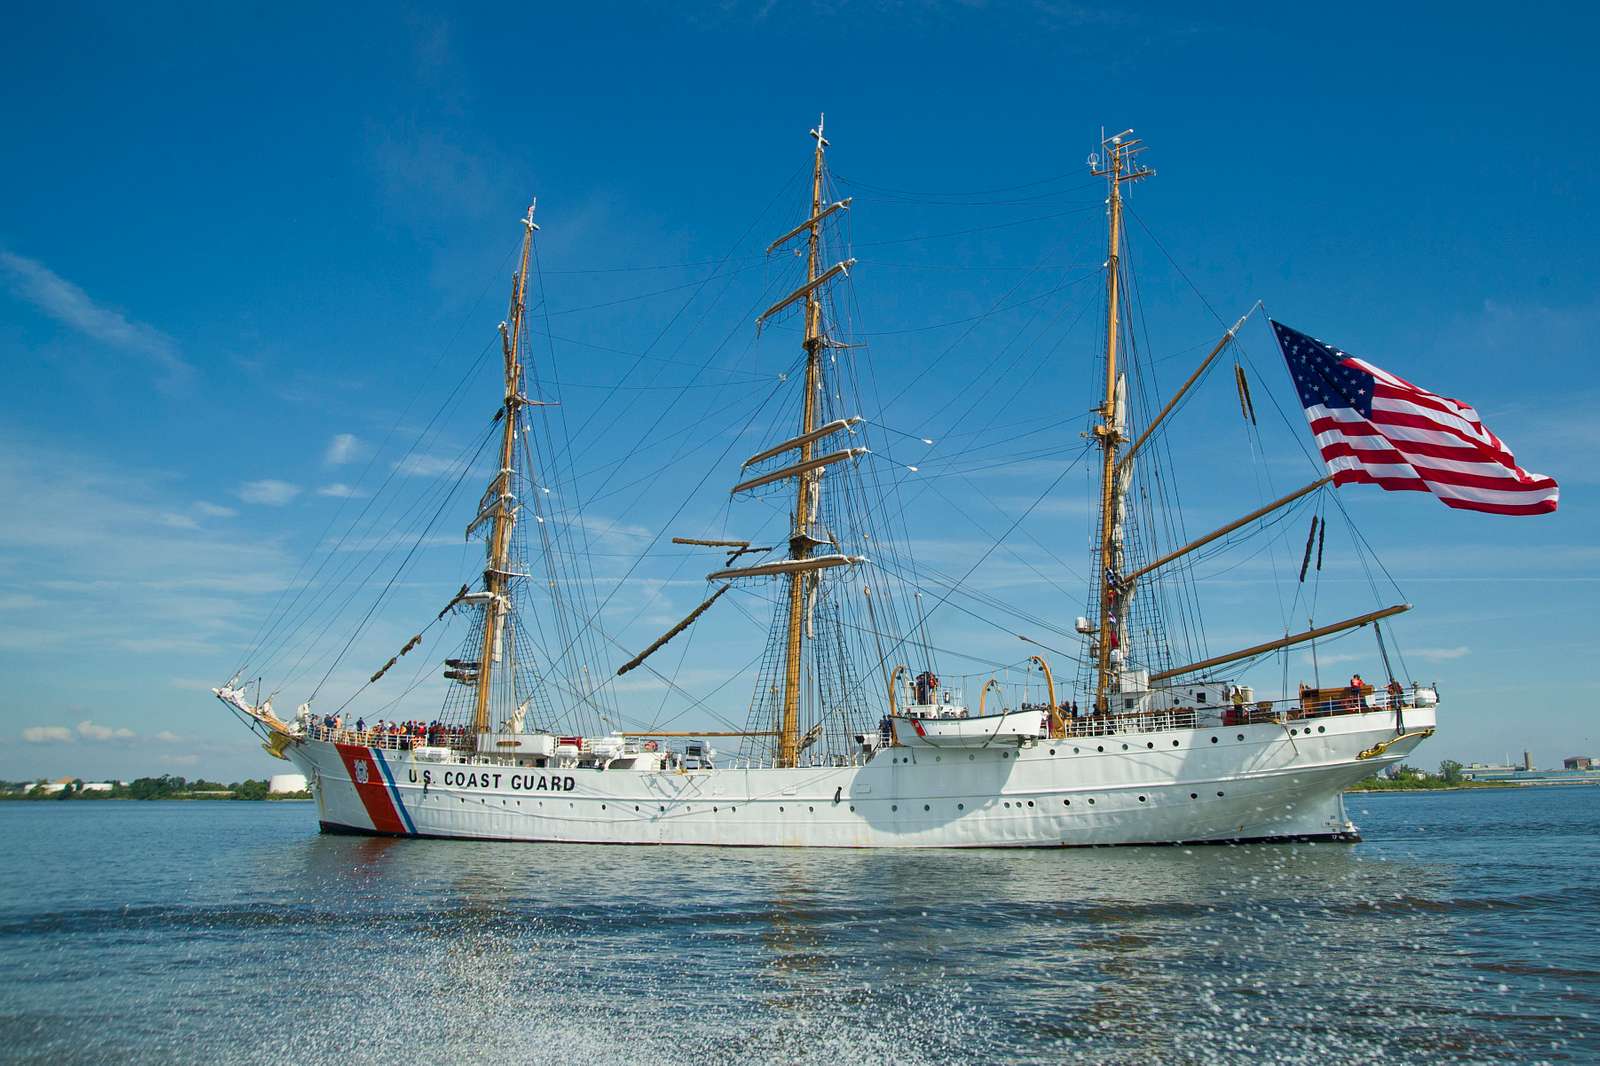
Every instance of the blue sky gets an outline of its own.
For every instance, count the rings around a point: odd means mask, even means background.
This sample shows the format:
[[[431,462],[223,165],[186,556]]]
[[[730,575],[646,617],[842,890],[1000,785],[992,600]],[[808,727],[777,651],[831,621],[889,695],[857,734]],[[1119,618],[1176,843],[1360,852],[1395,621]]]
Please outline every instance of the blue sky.
[[[671,11],[612,5],[496,8],[60,6],[14,18],[0,50],[6,131],[0,175],[0,504],[1,775],[264,774],[273,768],[204,689],[221,680],[300,564],[394,467],[436,403],[494,338],[522,209],[537,194],[553,356],[568,424],[602,427],[631,399],[617,429],[582,443],[602,478],[640,412],[675,396],[663,433],[751,410],[793,359],[791,332],[755,340],[744,309],[772,278],[747,252],[801,218],[808,129],[825,110],[840,190],[852,194],[855,324],[888,396],[942,351],[938,368],[881,415],[895,429],[954,441],[975,379],[1015,351],[1027,389],[997,388],[964,425],[1023,423],[1036,435],[999,456],[1071,447],[1084,427],[1096,346],[1094,287],[1078,280],[1104,257],[1100,196],[1082,168],[1102,126],[1138,128],[1160,176],[1134,192],[1131,231],[1149,348],[1169,386],[1218,333],[1207,303],[1230,321],[1259,298],[1273,315],[1477,409],[1529,467],[1563,482],[1562,511],[1545,519],[1456,514],[1421,496],[1347,488],[1344,502],[1416,610],[1392,626],[1413,674],[1444,686],[1445,727],[1420,758],[1491,759],[1530,746],[1541,764],[1600,747],[1585,654],[1596,638],[1596,449],[1596,138],[1586,60],[1597,16],[1573,5],[1344,7],[1040,4],[728,5]],[[1287,427],[1262,419],[1267,458],[1253,466],[1225,373],[1189,405],[1178,458],[1193,530],[1210,527],[1312,475]],[[1029,535],[974,574],[975,584],[1071,625],[1082,583],[1036,550],[1039,542],[1086,574],[1081,478],[1029,520]],[[728,443],[720,436],[660,481],[594,501],[597,553],[620,574]],[[472,565],[453,521],[348,669],[363,676],[442,602]],[[637,648],[700,599],[699,561],[658,553],[619,597],[613,627]],[[1285,615],[1264,557],[1205,586],[1214,650],[1280,632]],[[990,532],[1008,527],[1061,462],[1054,458],[938,487]],[[444,461],[469,444],[496,397],[492,361],[430,439],[420,458]],[[918,557],[960,574],[988,545],[980,528],[951,519],[916,534]],[[1332,532],[1319,621],[1373,605],[1349,548]],[[1016,637],[956,615],[936,619],[935,643],[1017,660]],[[1244,334],[1250,365],[1294,418],[1292,392],[1259,317]],[[707,639],[685,652],[680,681],[704,693],[738,668]],[[1324,670],[1377,669],[1369,640],[1324,650]],[[628,401],[607,388],[654,342]],[[415,455],[400,479],[421,500],[431,472]],[[723,500],[715,487],[682,520],[713,521]],[[749,689],[740,679],[716,698],[738,720]],[[673,391],[710,358],[715,389]],[[732,248],[745,270],[697,288]],[[736,616],[711,623],[713,638],[744,639]],[[1298,525],[1271,558],[1298,565]]]

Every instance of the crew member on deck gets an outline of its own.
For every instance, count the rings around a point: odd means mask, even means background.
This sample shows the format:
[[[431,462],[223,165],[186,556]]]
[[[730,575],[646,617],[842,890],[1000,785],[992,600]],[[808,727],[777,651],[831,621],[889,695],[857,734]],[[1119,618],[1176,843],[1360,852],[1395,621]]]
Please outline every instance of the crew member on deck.
[[[1353,708],[1359,710],[1364,709],[1363,691],[1366,683],[1358,672],[1353,674],[1350,683]]]

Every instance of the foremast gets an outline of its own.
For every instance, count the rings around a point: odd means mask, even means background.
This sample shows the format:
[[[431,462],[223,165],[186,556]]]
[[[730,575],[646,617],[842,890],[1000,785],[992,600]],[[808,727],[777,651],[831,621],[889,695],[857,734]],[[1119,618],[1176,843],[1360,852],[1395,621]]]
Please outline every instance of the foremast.
[[[528,403],[522,388],[522,367],[519,356],[526,301],[527,281],[533,235],[538,228],[534,222],[536,199],[523,220],[524,230],[519,269],[513,279],[508,320],[500,326],[504,360],[504,398],[501,413],[500,467],[488,490],[487,509],[493,522],[486,549],[484,613],[474,701],[473,728],[477,735],[490,730],[490,702],[495,665],[504,659],[504,635],[511,609],[509,594],[511,542],[518,513],[513,481],[515,457],[516,429],[520,422],[520,409]]]
[[[1118,370],[1118,342],[1120,326],[1120,247],[1122,224],[1122,185],[1151,176],[1155,172],[1136,163],[1133,157],[1142,150],[1139,139],[1127,140],[1130,129],[1102,141],[1102,155],[1090,160],[1094,176],[1107,178],[1109,191],[1107,216],[1105,392],[1100,423],[1093,428],[1102,450],[1102,472],[1099,525],[1099,604],[1095,668],[1095,711],[1109,714],[1109,696],[1114,646],[1120,648],[1124,641],[1123,626],[1125,615],[1122,593],[1123,498],[1132,468],[1118,469],[1119,447],[1126,439],[1126,385]]]

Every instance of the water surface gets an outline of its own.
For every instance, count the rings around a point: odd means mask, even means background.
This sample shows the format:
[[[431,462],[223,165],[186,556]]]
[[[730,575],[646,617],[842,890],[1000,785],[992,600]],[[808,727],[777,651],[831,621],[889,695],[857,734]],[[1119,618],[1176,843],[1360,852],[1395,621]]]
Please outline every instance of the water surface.
[[[899,1062],[1600,1061],[1600,865],[1595,862],[1600,789],[1578,787],[1350,797],[1365,844],[918,853],[599,847],[321,837],[309,803],[0,802],[0,961],[0,1058],[11,1061],[462,1062],[477,1059],[570,1063]]]

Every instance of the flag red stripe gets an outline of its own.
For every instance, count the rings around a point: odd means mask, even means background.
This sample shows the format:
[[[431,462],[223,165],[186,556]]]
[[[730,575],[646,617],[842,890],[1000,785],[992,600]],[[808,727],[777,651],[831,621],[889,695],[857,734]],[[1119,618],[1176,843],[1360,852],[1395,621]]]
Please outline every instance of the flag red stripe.
[[[1475,473],[1422,465],[1411,460],[1392,448],[1358,449],[1344,441],[1321,446],[1321,453],[1326,461],[1342,456],[1353,458],[1360,462],[1409,466],[1426,480],[1472,487],[1503,490],[1550,490],[1558,487],[1554,479],[1529,475],[1519,478],[1509,471],[1498,474]]]
[[[1464,499],[1440,496],[1440,501],[1453,508],[1509,515],[1528,515],[1552,513],[1558,509],[1558,501],[1553,495],[1528,503],[1516,504]],[[1374,484],[1391,491],[1431,491],[1430,487],[1419,479],[1376,477],[1361,469],[1345,469],[1334,474],[1334,484],[1338,486],[1355,483]]]
[[[1509,515],[1529,515],[1553,513],[1558,509],[1558,500],[1552,496],[1532,503],[1524,504],[1496,504],[1441,498],[1441,502],[1453,508]]]
[[[1447,436],[1448,443],[1432,440],[1418,440],[1415,435],[1440,436],[1413,428],[1385,433],[1383,427],[1364,421],[1348,422],[1333,418],[1319,417],[1311,420],[1310,424],[1321,445],[1324,438],[1338,435],[1357,442],[1380,440],[1405,454],[1482,467],[1485,473],[1503,472],[1508,476],[1530,476],[1501,455],[1482,446],[1463,446],[1454,435]]]

